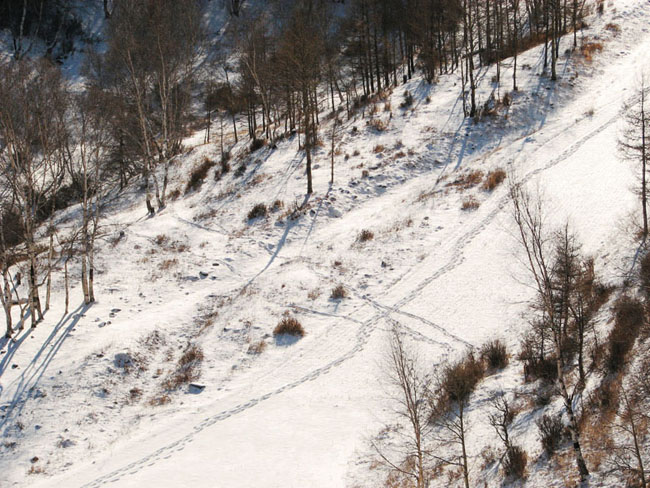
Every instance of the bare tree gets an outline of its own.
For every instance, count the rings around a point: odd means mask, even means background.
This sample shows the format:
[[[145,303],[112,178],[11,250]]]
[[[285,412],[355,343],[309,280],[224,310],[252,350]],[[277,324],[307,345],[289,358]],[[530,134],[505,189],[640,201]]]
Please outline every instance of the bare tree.
[[[146,203],[148,212],[154,215],[150,182],[152,181],[159,210],[165,206],[169,164],[171,157],[179,151],[186,126],[195,61],[202,41],[201,3],[189,0],[146,2],[131,0],[122,0],[109,21],[108,38],[108,48],[101,71],[97,70],[93,73],[95,84],[109,89],[118,97],[127,99],[128,113],[137,123],[138,133],[130,136],[137,137],[146,189]],[[163,182],[159,183],[155,170],[159,162],[163,164]]]
[[[482,362],[474,357],[473,353],[469,352],[466,356],[454,363],[444,366],[438,376],[434,391],[430,398],[432,409],[430,420],[431,424],[436,427],[433,435],[440,445],[447,447],[455,445],[457,450],[455,455],[446,456],[432,452],[431,456],[444,464],[459,467],[462,471],[465,488],[470,488],[469,465],[467,450],[468,442],[467,435],[469,428],[467,413],[471,395],[484,373],[484,368]]]
[[[624,105],[623,111],[626,124],[618,143],[619,149],[624,159],[639,166],[639,174],[640,184],[639,193],[641,198],[643,238],[648,236],[648,221],[647,200],[648,196],[647,179],[648,164],[650,155],[650,115],[648,111],[647,104],[650,97],[650,89],[646,76],[642,74],[634,94]]]
[[[416,355],[405,345],[397,324],[393,326],[390,338],[390,349],[388,359],[388,370],[391,385],[395,392],[394,401],[397,406],[396,413],[407,425],[407,432],[404,437],[404,449],[400,454],[407,462],[395,460],[383,449],[375,445],[376,451],[389,468],[409,478],[420,488],[427,486],[425,474],[426,451],[425,446],[425,439],[430,429],[428,422],[429,410],[427,399],[429,388],[429,381],[420,366]]]
[[[554,352],[559,390],[568,418],[575,459],[581,480],[585,480],[589,474],[582,452],[580,441],[580,429],[574,409],[574,401],[582,389],[579,380],[571,388],[571,379],[573,368],[567,353],[566,342],[566,321],[569,289],[563,286],[562,273],[556,273],[563,268],[553,251],[553,243],[546,229],[542,201],[540,197],[533,199],[520,183],[510,182],[510,193],[513,209],[513,217],[517,227],[520,244],[525,253],[528,270],[532,276],[537,295],[538,304],[549,329]],[[569,235],[566,226],[558,245],[559,249],[567,249],[569,245]]]
[[[51,211],[46,204],[48,197],[52,197],[61,180],[60,166],[60,146],[57,139],[65,129],[61,125],[66,118],[60,115],[67,110],[67,93],[58,70],[47,62],[42,62],[34,65],[25,61],[0,67],[0,144],[0,173],[5,183],[12,190],[12,199],[20,214],[26,255],[28,263],[29,303],[33,328],[43,317],[39,292],[39,255],[41,251],[37,243],[37,231],[44,212]]]
[[[609,462],[613,470],[617,471],[627,476],[631,476],[636,479],[641,488],[646,488],[648,484],[646,469],[648,454],[645,444],[650,416],[647,412],[647,405],[643,404],[646,399],[644,395],[638,395],[642,392],[631,392],[625,387],[620,388],[622,403],[617,413],[613,425],[616,431],[622,435],[615,438],[610,453]]]

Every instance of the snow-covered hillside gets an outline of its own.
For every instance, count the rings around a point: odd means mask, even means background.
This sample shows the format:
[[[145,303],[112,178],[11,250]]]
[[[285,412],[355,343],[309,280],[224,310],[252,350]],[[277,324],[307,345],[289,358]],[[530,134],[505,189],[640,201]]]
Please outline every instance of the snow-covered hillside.
[[[541,72],[542,46],[520,55],[519,91],[512,94],[512,104],[477,122],[463,118],[458,75],[443,76],[433,86],[416,77],[376,103],[376,113],[344,122],[331,186],[328,149],[331,120],[320,127],[324,145],[315,153],[314,194],[306,198],[303,153],[298,150],[298,136],[246,155],[243,142],[235,147],[231,170],[216,181],[213,168],[200,189],[183,195],[190,172],[207,158],[219,160],[219,147],[202,144],[203,132],[185,141],[188,149],[171,167],[180,196],[153,218],[148,218],[140,189],[133,185],[110,205],[98,254],[97,303],[83,308],[78,288],[67,316],[59,299],[36,329],[25,329],[3,345],[0,356],[0,486],[125,487],[378,487],[385,477],[373,462],[372,440],[396,418],[385,371],[389,332],[395,323],[429,369],[493,338],[502,338],[514,355],[526,326],[525,312],[533,295],[515,239],[506,183],[491,191],[459,180],[498,169],[544,193],[554,224],[571,223],[605,283],[620,284],[629,274],[638,245],[628,228],[637,208],[635,168],[619,159],[616,142],[621,129],[620,111],[650,53],[650,4],[645,0],[621,0],[607,6],[603,17],[593,16],[583,36],[600,41],[605,48],[589,63],[563,39],[557,83]],[[483,410],[494,392],[522,387],[521,365],[513,359],[509,367],[481,382],[469,413],[473,486],[499,486],[499,473],[480,471],[480,452],[495,439]],[[531,460],[526,486],[567,486],[535,457],[541,452],[532,413],[516,418],[512,434],[527,450]],[[166,393],[162,385],[190,345],[203,351],[199,380],[206,389]],[[306,335],[297,341],[276,341],[271,332],[286,312],[300,320]],[[480,70],[479,101],[485,103],[495,88],[493,68]],[[248,212],[259,202],[270,207],[267,217],[247,220]],[[61,227],[77,215],[73,207],[56,216]],[[54,295],[63,294],[63,274],[56,274]],[[330,298],[337,284],[345,287],[347,298]],[[383,120],[388,128],[378,132],[368,120]],[[413,106],[400,107],[407,91],[414,96]],[[510,62],[501,67],[503,80],[510,80]],[[610,486],[595,472],[593,486]],[[479,204],[474,210],[461,208],[470,200]],[[359,239],[363,229],[372,232],[372,239]],[[435,486],[454,485],[442,477]],[[620,33],[604,26],[619,24]]]

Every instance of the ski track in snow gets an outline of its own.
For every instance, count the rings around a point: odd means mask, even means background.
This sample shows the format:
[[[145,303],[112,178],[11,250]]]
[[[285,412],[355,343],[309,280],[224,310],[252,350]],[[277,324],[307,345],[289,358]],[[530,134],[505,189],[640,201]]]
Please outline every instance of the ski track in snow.
[[[390,315],[399,314],[420,321],[441,333],[466,346],[473,347],[470,343],[448,331],[443,327],[414,314],[400,310],[418,297],[424,289],[443,276],[460,266],[465,260],[464,249],[473,242],[508,204],[509,198],[506,193],[498,199],[494,208],[476,225],[457,239],[451,249],[451,256],[445,265],[423,280],[392,307],[386,306],[366,297],[364,299],[379,311],[369,319],[362,322],[348,315],[335,315],[294,306],[294,308],[310,313],[325,315],[359,324],[359,328],[356,334],[356,343],[349,351],[330,362],[291,382],[260,396],[255,397],[232,408],[206,418],[184,436],[177,440],[160,448],[148,455],[83,485],[82,488],[92,488],[120,480],[122,476],[135,474],[144,468],[155,465],[158,461],[171,457],[174,452],[181,451],[197,434],[216,423],[226,420],[286,391],[291,390],[309,381],[313,381],[354,357],[364,349],[377,325],[383,319],[391,320]],[[520,181],[526,183],[539,174],[561,163],[579,150],[585,143],[605,130],[619,118],[618,113],[579,139],[550,161],[525,175]],[[436,341],[406,326],[399,324],[414,340],[423,341],[439,347],[441,342]],[[409,274],[409,271],[397,280],[385,291],[384,296]],[[554,139],[552,135],[536,149],[539,150]],[[213,230],[205,228],[208,232]]]

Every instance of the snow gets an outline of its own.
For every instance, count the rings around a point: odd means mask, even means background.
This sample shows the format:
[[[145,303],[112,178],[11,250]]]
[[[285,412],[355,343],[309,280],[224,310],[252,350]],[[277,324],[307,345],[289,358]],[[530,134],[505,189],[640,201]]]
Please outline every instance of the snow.
[[[498,336],[513,350],[527,323],[522,315],[531,296],[514,239],[505,183],[490,193],[475,187],[461,192],[447,184],[469,170],[501,168],[545,194],[552,223],[570,222],[607,282],[620,282],[629,271],[636,248],[629,234],[629,219],[636,209],[634,168],[619,159],[615,148],[621,125],[620,108],[650,50],[647,1],[624,0],[593,21],[585,36],[599,33],[606,50],[587,65],[577,53],[561,59],[559,87],[540,75],[542,54],[538,47],[519,57],[519,88],[507,118],[486,118],[477,125],[462,118],[457,75],[442,77],[432,88],[416,78],[392,93],[390,128],[379,134],[360,118],[344,123],[333,187],[329,185],[328,124],[321,130],[326,144],[315,156],[314,195],[305,200],[304,162],[295,137],[254,153],[242,179],[233,174],[239,162],[218,182],[210,175],[200,190],[178,199],[152,219],[146,218],[142,195],[133,187],[109,212],[99,254],[98,303],[82,308],[76,287],[70,315],[62,313],[62,276],[56,275],[53,306],[37,329],[20,332],[14,342],[3,344],[0,359],[0,425],[5,447],[0,450],[2,486],[70,486],[317,487],[378,486],[381,474],[370,468],[370,440],[395,418],[384,378],[387,332],[396,321],[429,368]],[[472,475],[477,480],[480,450],[496,441],[481,407],[494,392],[522,386],[521,369],[514,361],[508,369],[482,382],[470,417],[471,455],[476,460]],[[189,342],[199,344],[205,354],[199,382],[207,387],[199,393],[173,392],[170,403],[152,407],[147,402],[160,394],[160,383]],[[171,167],[177,182],[206,156],[217,159],[218,147],[202,144],[202,133],[185,143],[196,147]],[[306,336],[292,345],[276,344],[269,335],[287,309],[305,326]],[[541,452],[529,414],[515,421],[514,436],[532,456]],[[255,203],[271,204],[279,198],[285,206],[265,219],[248,222],[245,216]],[[530,471],[529,486],[562,486],[537,464]],[[146,357],[144,370],[125,372],[119,354]],[[491,69],[483,72],[479,100],[486,101],[493,89]],[[306,200],[305,213],[295,221],[279,215]],[[405,88],[416,96],[413,110],[399,109]],[[350,296],[340,301],[330,299],[330,290],[341,282]],[[259,355],[247,354],[249,343],[265,339],[268,348]],[[480,201],[476,211],[461,211],[461,202],[470,194]],[[372,229],[375,238],[362,244],[355,241],[361,229]],[[618,36],[602,28],[610,20],[623,27]],[[509,86],[510,74],[504,63],[502,92]],[[129,390],[138,387],[143,398],[131,402]],[[45,474],[26,474],[32,465],[43,467]],[[61,223],[74,216],[74,209],[60,215]],[[496,474],[484,481],[496,487],[500,482]],[[377,117],[389,118],[380,101]],[[166,260],[175,260],[166,271],[160,268]],[[202,331],[207,315],[215,322]],[[126,237],[112,242],[122,229]]]

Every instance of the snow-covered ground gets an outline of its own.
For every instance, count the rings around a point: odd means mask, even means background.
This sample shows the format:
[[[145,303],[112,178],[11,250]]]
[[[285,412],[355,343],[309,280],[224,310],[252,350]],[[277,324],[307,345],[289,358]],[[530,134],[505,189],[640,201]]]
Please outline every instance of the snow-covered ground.
[[[4,343],[0,357],[0,486],[316,487],[377,486],[382,476],[370,464],[370,440],[395,419],[385,376],[387,332],[396,322],[431,370],[437,363],[499,337],[514,351],[527,322],[521,317],[532,294],[519,261],[505,183],[489,193],[477,186],[462,191],[451,183],[471,171],[499,169],[543,191],[554,224],[568,219],[606,282],[618,283],[628,274],[636,248],[628,226],[636,209],[634,168],[619,159],[615,147],[621,126],[620,109],[650,53],[650,9],[646,0],[623,0],[607,6],[603,18],[593,17],[583,36],[597,36],[605,49],[588,64],[577,51],[561,56],[557,83],[540,74],[543,55],[539,47],[519,57],[518,91],[511,106],[477,124],[462,118],[458,76],[444,76],[432,87],[415,78],[378,103],[376,117],[388,121],[388,129],[378,133],[359,116],[343,124],[334,184],[329,186],[329,122],[322,126],[324,145],[315,156],[314,195],[305,200],[304,156],[297,149],[297,136],[252,154],[243,177],[234,176],[240,161],[218,182],[211,173],[200,190],[178,199],[153,218],[147,219],[142,195],[133,187],[112,207],[104,222],[97,282],[98,303],[84,309],[76,286],[71,314],[62,314],[62,275],[57,274],[52,308],[37,329],[19,332],[14,342]],[[150,405],[164,395],[161,384],[189,342],[202,347],[201,393],[179,390],[163,405]],[[218,147],[202,143],[203,133],[186,142],[196,146],[172,166],[181,194],[191,169],[206,157],[217,158]],[[522,383],[521,367],[513,361],[510,367],[485,381],[476,393],[477,406],[499,388],[509,392]],[[286,310],[300,320],[307,334],[293,344],[276,343],[270,334]],[[471,422],[470,456],[476,457],[495,437],[476,406]],[[513,434],[533,458],[541,450],[529,417],[516,420]],[[246,215],[255,203],[273,204],[278,199],[284,206],[263,219],[247,222]],[[534,464],[527,482],[532,486],[565,486]],[[495,69],[483,70],[479,100],[484,103],[497,86],[490,82]],[[342,300],[330,300],[331,289],[341,283],[350,295]],[[461,210],[462,202],[472,195],[481,205],[474,211]],[[400,109],[405,89],[416,97],[413,107]],[[509,63],[504,63],[502,93],[510,87]],[[263,340],[268,346],[259,354],[249,354],[249,346]],[[363,228],[375,233],[372,241],[356,241]],[[296,205],[304,205],[300,216],[293,220],[285,215]],[[620,34],[603,28],[608,21],[621,25]],[[473,481],[482,481],[476,461]],[[62,225],[75,212],[60,214]],[[569,35],[560,52],[572,47]],[[496,475],[485,483],[500,484]]]

